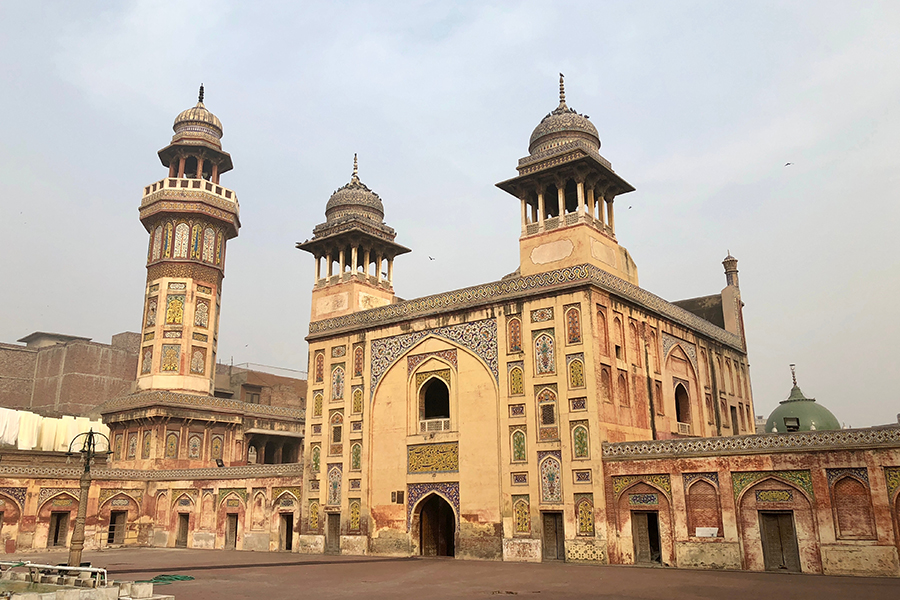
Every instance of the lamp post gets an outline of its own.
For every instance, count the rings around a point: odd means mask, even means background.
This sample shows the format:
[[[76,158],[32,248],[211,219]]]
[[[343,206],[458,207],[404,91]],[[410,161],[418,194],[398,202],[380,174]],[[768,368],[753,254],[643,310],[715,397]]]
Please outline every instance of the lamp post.
[[[80,566],[85,538],[85,523],[89,490],[91,481],[90,465],[95,456],[99,454],[107,455],[111,453],[109,439],[105,434],[91,431],[79,434],[72,439],[66,456],[74,456],[73,447],[79,438],[85,437],[80,452],[83,458],[84,470],[80,480],[80,498],[76,522],[71,541],[68,562],[68,566]],[[107,441],[107,450],[97,452],[95,436],[101,437]]]

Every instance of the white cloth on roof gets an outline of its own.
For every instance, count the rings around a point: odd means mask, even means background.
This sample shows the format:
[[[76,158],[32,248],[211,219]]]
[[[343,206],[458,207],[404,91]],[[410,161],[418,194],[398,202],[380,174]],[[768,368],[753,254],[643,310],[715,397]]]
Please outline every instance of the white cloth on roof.
[[[18,436],[19,422],[20,417],[18,411],[4,408],[0,408],[0,443],[7,445],[16,445]]]
[[[17,446],[19,450],[33,450],[38,444],[41,423],[42,419],[39,415],[26,411],[19,411],[19,424]]]
[[[52,418],[43,418],[41,422],[41,426],[38,446],[41,451],[53,451],[56,447],[56,437],[59,420]]]

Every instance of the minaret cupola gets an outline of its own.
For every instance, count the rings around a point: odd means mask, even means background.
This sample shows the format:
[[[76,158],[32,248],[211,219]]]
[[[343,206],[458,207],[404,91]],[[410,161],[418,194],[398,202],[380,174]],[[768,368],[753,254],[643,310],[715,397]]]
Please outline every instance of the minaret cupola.
[[[632,186],[615,173],[610,162],[598,153],[601,144],[598,131],[587,115],[579,113],[567,105],[563,74],[559,76],[559,105],[544,117],[533,131],[529,141],[529,155],[518,160],[518,177],[501,182],[497,186],[519,199],[521,208],[520,273],[526,275],[587,263],[591,263],[637,285],[637,268],[626,249],[618,244],[615,233],[614,200],[618,196],[635,190]]]
[[[389,304],[393,301],[393,261],[396,256],[409,252],[409,249],[394,242],[397,233],[384,223],[384,207],[381,198],[361,181],[358,174],[358,162],[355,154],[351,180],[332,194],[326,205],[326,221],[313,229],[313,238],[296,244],[297,248],[311,253],[315,258],[315,272],[311,320],[314,321]]]

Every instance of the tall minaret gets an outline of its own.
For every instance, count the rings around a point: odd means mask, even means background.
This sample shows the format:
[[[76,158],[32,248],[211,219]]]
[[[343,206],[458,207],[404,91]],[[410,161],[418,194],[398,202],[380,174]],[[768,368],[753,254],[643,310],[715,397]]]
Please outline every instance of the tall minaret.
[[[312,239],[296,244],[297,248],[311,253],[315,258],[315,272],[311,314],[311,322],[393,303],[393,262],[395,257],[411,250],[394,242],[397,233],[384,223],[384,207],[380,197],[359,180],[357,158],[354,154],[353,171],[349,182],[334,192],[327,203],[325,212],[326,221],[314,227]]]
[[[204,394],[213,394],[219,311],[227,240],[236,237],[240,226],[238,198],[234,192],[219,185],[220,175],[233,167],[230,155],[222,150],[221,139],[223,132],[220,120],[205,108],[203,101],[204,90],[201,84],[198,104],[178,115],[173,126],[175,133],[170,144],[158,152],[162,165],[168,168],[168,177],[145,187],[140,209],[140,220],[150,235],[147,263],[147,277],[142,331],[143,341],[138,368],[137,390],[167,390]]]

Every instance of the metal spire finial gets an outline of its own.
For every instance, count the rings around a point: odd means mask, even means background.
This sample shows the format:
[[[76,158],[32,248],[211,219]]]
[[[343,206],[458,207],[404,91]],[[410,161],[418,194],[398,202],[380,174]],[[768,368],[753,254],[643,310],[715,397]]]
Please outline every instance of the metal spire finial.
[[[560,104],[565,104],[565,95],[564,80],[564,76],[561,72],[560,75],[559,85],[560,89]]]
[[[797,382],[795,369],[796,365],[794,364],[790,364],[790,366],[792,374],[793,385],[797,387]]]
[[[198,102],[202,104],[204,99],[204,85],[201,83],[199,90]]]
[[[357,154],[355,153],[354,152],[353,170],[351,178],[351,181],[355,181],[353,182],[359,181],[358,174],[358,165]]]

